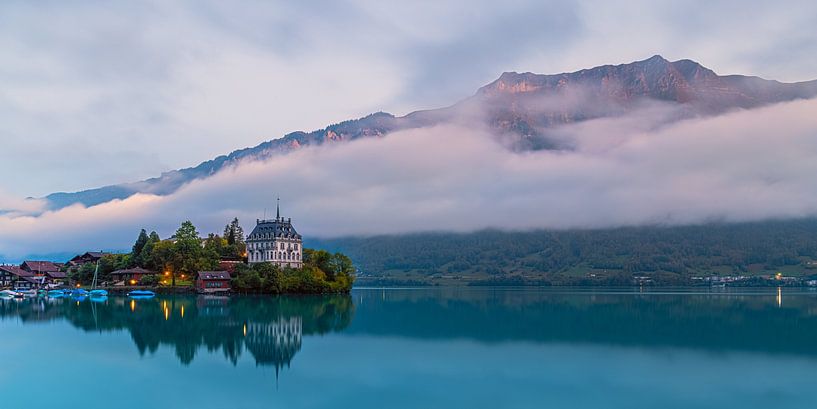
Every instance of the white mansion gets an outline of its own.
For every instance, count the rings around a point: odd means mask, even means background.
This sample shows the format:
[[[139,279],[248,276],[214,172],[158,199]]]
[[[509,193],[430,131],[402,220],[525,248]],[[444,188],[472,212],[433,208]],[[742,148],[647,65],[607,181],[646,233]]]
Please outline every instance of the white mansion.
[[[281,267],[301,268],[303,259],[302,248],[302,237],[293,227],[290,219],[281,218],[279,209],[274,220],[257,220],[256,226],[246,240],[249,264],[269,262]]]

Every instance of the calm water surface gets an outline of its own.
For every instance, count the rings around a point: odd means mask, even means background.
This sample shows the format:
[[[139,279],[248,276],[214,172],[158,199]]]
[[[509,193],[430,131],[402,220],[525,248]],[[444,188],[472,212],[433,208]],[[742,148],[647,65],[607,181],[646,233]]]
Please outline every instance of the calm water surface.
[[[817,293],[802,290],[640,291],[442,288],[438,289],[355,289],[350,296],[254,298],[169,297],[135,301],[113,297],[103,302],[60,300],[0,300],[0,408],[333,408],[817,408]]]

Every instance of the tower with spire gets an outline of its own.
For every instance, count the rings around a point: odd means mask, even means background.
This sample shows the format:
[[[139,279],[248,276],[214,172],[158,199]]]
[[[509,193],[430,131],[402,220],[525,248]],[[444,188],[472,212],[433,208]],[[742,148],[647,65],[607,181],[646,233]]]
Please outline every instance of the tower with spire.
[[[246,240],[247,246],[248,260],[250,264],[269,262],[280,267],[302,268],[303,262],[302,236],[293,227],[291,218],[282,218],[280,212],[280,197],[276,202],[276,217],[272,220],[258,219],[255,227]]]

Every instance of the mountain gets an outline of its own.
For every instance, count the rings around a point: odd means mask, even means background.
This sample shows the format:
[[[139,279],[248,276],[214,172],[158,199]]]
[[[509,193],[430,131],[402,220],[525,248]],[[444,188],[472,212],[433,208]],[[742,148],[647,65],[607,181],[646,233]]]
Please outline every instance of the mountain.
[[[359,119],[346,121],[312,132],[294,132],[251,148],[241,149],[202,163],[195,167],[167,172],[158,177],[142,181],[109,186],[72,193],[54,193],[46,197],[50,208],[55,209],[78,203],[90,206],[116,199],[123,199],[140,192],[166,196],[192,180],[208,177],[224,168],[245,160],[262,160],[308,146],[345,142],[361,138],[379,137],[395,131],[451,123],[482,124],[503,138],[509,148],[516,150],[565,149],[550,134],[560,126],[598,118],[621,116],[656,101],[676,109],[675,120],[691,116],[712,116],[736,109],[749,109],[780,102],[817,96],[817,82],[784,83],[747,76],[735,75],[721,76],[692,60],[668,61],[659,55],[645,60],[621,65],[607,65],[574,72],[551,75],[505,72],[495,81],[479,89],[476,94],[450,107],[415,112],[399,117],[381,111]]]

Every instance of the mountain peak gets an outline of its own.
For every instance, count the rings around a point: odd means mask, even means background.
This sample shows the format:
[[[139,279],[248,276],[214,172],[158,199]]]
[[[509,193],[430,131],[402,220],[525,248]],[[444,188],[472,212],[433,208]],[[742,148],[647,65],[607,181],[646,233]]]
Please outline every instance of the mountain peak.
[[[548,137],[550,128],[598,118],[619,116],[642,106],[642,101],[659,101],[679,108],[678,119],[691,115],[715,115],[737,108],[748,109],[784,101],[817,96],[817,81],[789,84],[738,75],[722,76],[692,60],[684,59],[672,62],[657,54],[644,60],[617,65],[605,65],[568,73],[545,75],[528,72],[505,72],[495,81],[479,89],[477,94],[459,104],[445,108],[419,111],[400,117],[378,112],[359,119],[341,122],[313,132],[296,132],[204,162],[195,167],[169,172],[159,177],[139,182],[111,186],[74,193],[51,194],[47,197],[51,208],[61,208],[78,202],[89,206],[115,199],[123,199],[136,193],[169,194],[191,180],[207,177],[223,168],[244,160],[263,160],[308,146],[345,142],[361,138],[380,137],[395,131],[431,126],[465,118],[481,121],[508,141],[511,147],[518,150],[559,149]],[[478,118],[473,116],[473,106],[480,106]]]
[[[647,59],[642,61],[642,62],[649,63],[669,63],[669,60],[665,59],[662,55],[657,54]]]

